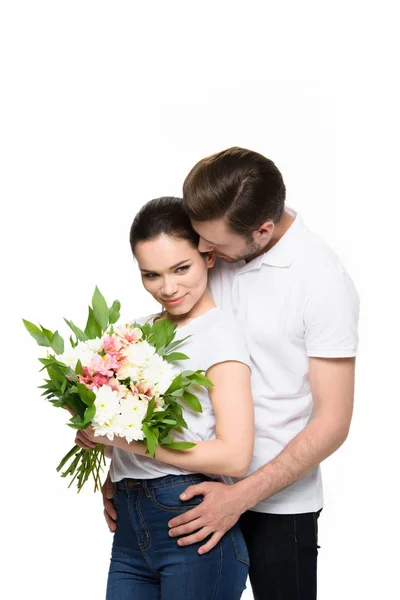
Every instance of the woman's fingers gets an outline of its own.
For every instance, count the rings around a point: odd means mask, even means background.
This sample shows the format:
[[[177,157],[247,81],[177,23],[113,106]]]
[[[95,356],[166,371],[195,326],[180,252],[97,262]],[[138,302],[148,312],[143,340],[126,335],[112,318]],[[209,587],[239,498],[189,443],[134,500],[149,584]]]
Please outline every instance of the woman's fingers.
[[[86,450],[91,449],[96,447],[96,444],[90,440],[86,437],[83,431],[78,431],[75,438],[75,443],[82,448]]]

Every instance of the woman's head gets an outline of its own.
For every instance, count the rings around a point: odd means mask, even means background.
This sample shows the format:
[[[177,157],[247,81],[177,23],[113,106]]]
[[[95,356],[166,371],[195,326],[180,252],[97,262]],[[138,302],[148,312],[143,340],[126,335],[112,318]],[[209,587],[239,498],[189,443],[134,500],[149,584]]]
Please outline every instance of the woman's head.
[[[184,209],[182,199],[173,197],[162,197],[150,201],[141,208],[133,221],[130,232],[130,242],[132,251],[138,262],[144,287],[165,309],[170,316],[178,317],[201,310],[202,303],[210,301],[207,290],[208,268],[213,265],[214,258],[200,253],[197,248],[199,236],[193,229],[189,218]]]

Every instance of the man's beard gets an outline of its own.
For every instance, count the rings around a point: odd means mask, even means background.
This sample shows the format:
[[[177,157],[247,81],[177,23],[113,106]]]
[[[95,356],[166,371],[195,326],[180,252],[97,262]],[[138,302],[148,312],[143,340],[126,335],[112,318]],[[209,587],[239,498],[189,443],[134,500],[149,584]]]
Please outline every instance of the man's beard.
[[[243,260],[246,262],[250,262],[250,261],[263,252],[260,252],[261,248],[253,240],[246,245],[244,251],[234,257],[223,255],[217,254],[218,257],[225,262],[234,263]]]

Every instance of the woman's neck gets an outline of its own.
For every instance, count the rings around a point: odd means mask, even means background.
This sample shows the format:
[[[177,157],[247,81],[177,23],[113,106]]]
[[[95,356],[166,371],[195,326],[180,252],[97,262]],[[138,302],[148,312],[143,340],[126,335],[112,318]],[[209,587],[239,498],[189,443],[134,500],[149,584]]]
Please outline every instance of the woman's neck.
[[[192,320],[204,314],[216,306],[208,290],[207,290],[199,300],[192,308],[189,312],[181,315],[172,315],[166,311],[162,312],[162,316],[167,319],[174,323],[179,327],[188,324]]]

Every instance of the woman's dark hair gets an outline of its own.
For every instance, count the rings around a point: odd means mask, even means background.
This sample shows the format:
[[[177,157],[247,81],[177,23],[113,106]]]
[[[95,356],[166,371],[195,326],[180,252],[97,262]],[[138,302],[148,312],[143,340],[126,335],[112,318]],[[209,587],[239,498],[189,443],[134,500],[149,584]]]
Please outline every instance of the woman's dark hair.
[[[228,226],[232,232],[248,237],[264,222],[269,221],[276,223],[281,219],[284,209],[285,195],[286,191],[281,173],[273,162],[260,154],[253,151],[237,147],[233,147],[201,160],[194,166],[186,178],[183,187],[183,194],[184,206],[190,218],[196,221],[206,221],[225,217]]]
[[[184,208],[182,198],[172,197],[161,197],[149,201],[142,207],[136,215],[130,229],[130,243],[133,254],[137,243],[154,239],[163,234],[189,241],[194,247],[198,247],[199,237],[191,225],[190,219]]]

